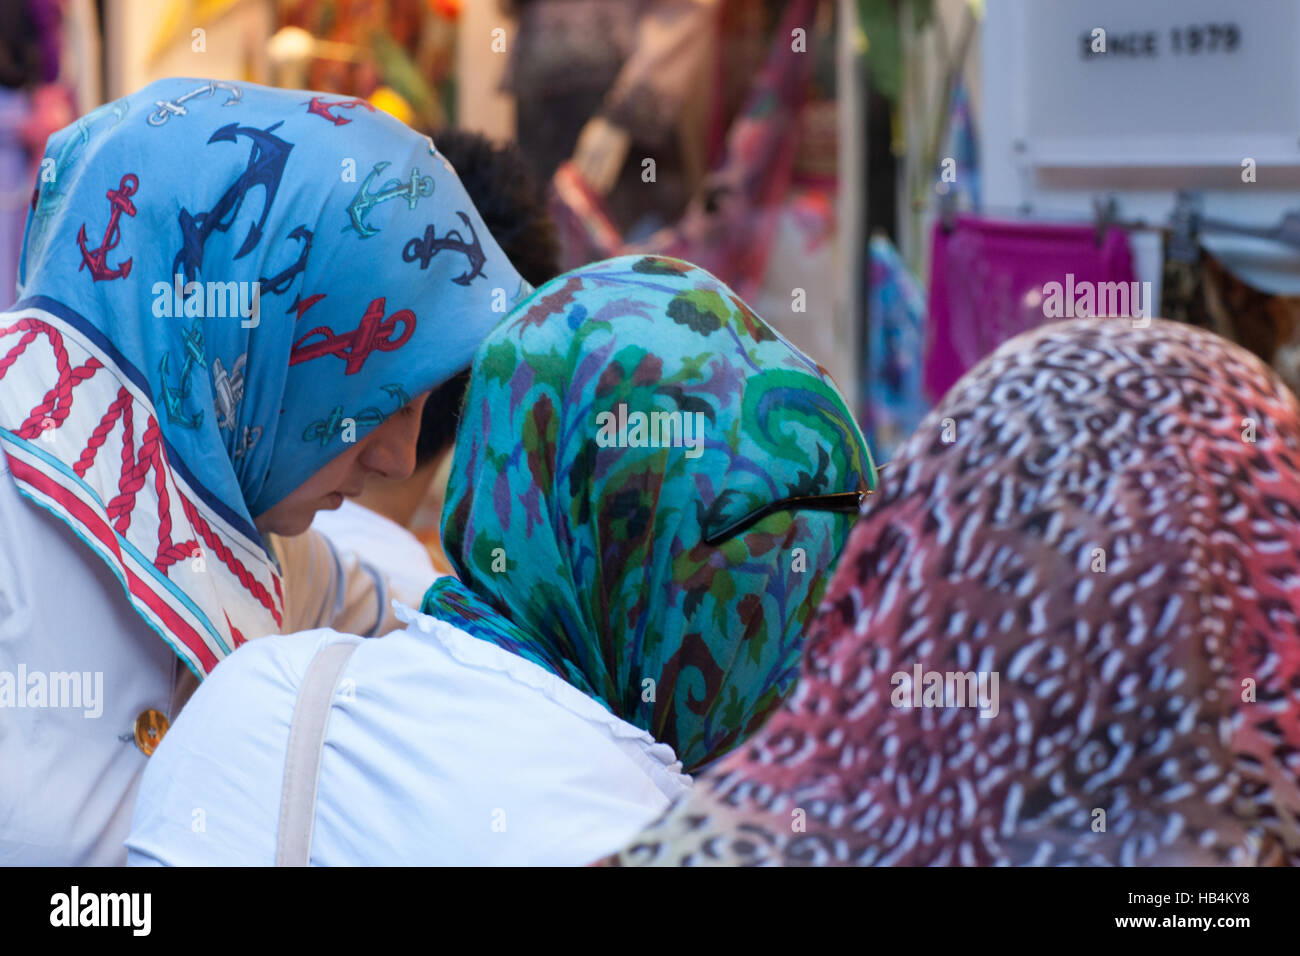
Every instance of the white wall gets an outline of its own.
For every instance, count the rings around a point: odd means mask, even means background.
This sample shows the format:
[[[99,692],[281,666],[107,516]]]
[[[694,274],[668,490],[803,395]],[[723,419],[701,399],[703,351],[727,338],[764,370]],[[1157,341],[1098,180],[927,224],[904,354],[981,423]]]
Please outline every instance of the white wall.
[[[500,0],[469,0],[462,9],[458,35],[457,64],[457,103],[458,125],[500,141],[514,139],[515,118],[513,97],[499,91],[500,82],[505,70],[514,36],[514,23],[501,12]],[[498,28],[506,30],[506,52],[494,52],[492,48],[492,31]]]
[[[1165,224],[1180,188],[1202,194],[1205,213],[1240,222],[1272,225],[1286,209],[1300,208],[1300,16],[1293,0],[1053,0],[989,0],[983,35],[981,162],[986,210],[990,215],[1089,220],[1094,197],[1116,196],[1121,218]],[[1174,50],[1170,30],[1205,23],[1235,23],[1243,36],[1237,49],[1188,55]],[[1158,296],[1162,243],[1158,233],[1131,233],[1140,278],[1153,282]],[[1293,259],[1294,291],[1300,291],[1300,256],[1268,242],[1210,239],[1224,251],[1259,246],[1261,254]],[[1096,25],[1108,30],[1109,61],[1089,63],[1079,54],[1079,36]],[[1155,55],[1134,56],[1116,52],[1115,39],[1126,31],[1154,34]],[[1258,160],[1257,182],[1242,183],[1240,163],[1246,156]]]
[[[171,76],[186,76],[267,83],[269,74],[264,45],[273,31],[273,0],[237,0],[229,5],[229,9],[209,22],[200,21],[188,12],[190,5],[176,0],[108,0],[105,5],[105,32],[106,99],[114,99],[127,94],[155,80]],[[206,31],[204,52],[193,52],[191,33],[197,27]],[[156,45],[164,35],[175,39],[155,57]]]

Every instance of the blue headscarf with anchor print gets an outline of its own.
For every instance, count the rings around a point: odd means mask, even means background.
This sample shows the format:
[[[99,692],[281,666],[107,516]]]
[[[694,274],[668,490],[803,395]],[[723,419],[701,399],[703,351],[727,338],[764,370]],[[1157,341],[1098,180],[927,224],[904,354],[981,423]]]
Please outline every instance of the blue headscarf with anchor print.
[[[530,290],[492,239],[452,168],[429,140],[364,101],[308,92],[194,79],[167,79],[100,108],[49,138],[24,240],[17,304],[0,319],[0,375],[0,446],[73,496],[112,529],[110,534],[70,502],[54,508],[111,562],[125,563],[123,542],[151,588],[198,607],[196,630],[212,629],[217,658],[231,602],[222,598],[210,607],[190,593],[207,585],[184,581],[174,552],[192,537],[248,589],[260,582],[274,606],[279,589],[231,539],[261,543],[251,521],[408,401],[468,365],[481,338]]]

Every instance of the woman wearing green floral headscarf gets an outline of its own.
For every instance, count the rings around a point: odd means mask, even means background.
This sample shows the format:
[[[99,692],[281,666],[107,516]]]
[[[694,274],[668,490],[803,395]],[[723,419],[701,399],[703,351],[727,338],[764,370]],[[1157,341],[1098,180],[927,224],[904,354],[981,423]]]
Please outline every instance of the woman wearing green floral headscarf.
[[[672,259],[626,257],[575,270],[544,285],[491,332],[475,356],[444,509],[443,542],[461,580],[437,580],[405,630],[365,642],[327,630],[254,641],[216,669],[164,740],[144,777],[129,846],[131,862],[233,864],[310,861],[323,864],[587,863],[620,846],[687,789],[683,773],[717,758],[755,732],[791,689],[799,668],[802,635],[874,473],[870,455],[839,393],[820,368],[769,329],[727,288],[703,270]],[[193,806],[209,807],[207,831],[196,837],[190,824]]]
[[[856,512],[857,492],[874,486],[870,454],[840,395],[824,371],[775,333],[723,284],[699,268],[672,259],[624,257],[572,272],[543,287],[480,346],[467,399],[444,509],[443,537],[460,579],[435,582],[422,609],[536,662],[602,702],[613,713],[672,746],[689,770],[718,756],[749,736],[790,690],[798,671],[801,636]],[[841,497],[790,505],[713,545],[706,542],[771,503],[838,493]]]

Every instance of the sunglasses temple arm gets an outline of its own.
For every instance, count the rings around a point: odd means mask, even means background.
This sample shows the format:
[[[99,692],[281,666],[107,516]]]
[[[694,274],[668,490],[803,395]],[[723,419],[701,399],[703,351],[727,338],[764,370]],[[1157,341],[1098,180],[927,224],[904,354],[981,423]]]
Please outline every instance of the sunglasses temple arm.
[[[743,532],[768,516],[781,510],[812,510],[826,512],[852,513],[860,508],[862,503],[871,492],[844,493],[840,496],[824,496],[823,500],[813,498],[808,500],[798,499],[770,502],[719,532],[703,537],[703,544],[711,547],[734,536]],[[831,501],[826,498],[840,498],[844,499]],[[852,496],[854,500],[850,501],[848,496]]]
[[[753,512],[719,532],[704,537],[703,542],[706,546],[712,547],[734,536],[743,532],[776,511],[775,503],[770,503]]]

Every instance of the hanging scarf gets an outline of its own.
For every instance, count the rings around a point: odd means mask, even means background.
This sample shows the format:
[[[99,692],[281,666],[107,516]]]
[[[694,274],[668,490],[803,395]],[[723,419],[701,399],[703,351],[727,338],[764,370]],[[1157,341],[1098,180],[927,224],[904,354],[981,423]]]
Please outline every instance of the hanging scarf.
[[[969,369],[1008,339],[1060,317],[1094,316],[1115,303],[1094,302],[1093,294],[1120,282],[1127,293],[1135,279],[1128,233],[1119,227],[1107,228],[1100,240],[1093,226],[994,220],[958,214],[949,228],[939,221],[933,227],[927,311],[927,353],[922,374],[929,399],[936,401]],[[1137,297],[1126,296],[1128,308],[1136,315]],[[1055,295],[1048,289],[1055,282]]]
[[[62,518],[118,576],[136,610],[200,677],[245,639],[278,631],[283,605],[279,572],[252,521],[404,404],[466,365],[484,334],[528,290],[489,235],[453,171],[428,140],[360,100],[196,79],[168,79],[98,109],[50,138],[25,235],[18,303],[0,318],[0,442],[21,492]]]
[[[872,236],[869,245],[870,278],[867,339],[865,357],[866,424],[869,441],[877,454],[888,459],[929,410],[922,383],[925,342],[925,301],[924,292],[890,241],[885,236]]]
[[[688,769],[713,759],[753,733],[788,692],[798,672],[803,630],[847,533],[853,515],[805,510],[781,510],[714,547],[701,540],[769,503],[795,496],[857,491],[875,482],[870,454],[839,392],[822,370],[769,328],[730,290],[704,271],[675,259],[623,257],[576,270],[549,282],[490,335],[476,356],[453,461],[443,520],[443,542],[462,583],[442,578],[427,593],[423,610],[543,666],[601,702],[618,716],[673,747]],[[676,417],[672,434],[664,434],[665,413]]]
[[[1300,861],[1300,563],[1300,407],[1274,375],[1246,351],[1204,331],[1157,320],[1143,330],[1124,320],[1077,320],[1042,328],[1011,341],[961,380],[898,452],[855,529],[810,636],[800,688],[752,742],[717,765],[686,799],[619,857],[625,863],[777,862],[878,865],[1103,864],[1195,865]],[[958,673],[976,673],[977,687],[951,680]]]

